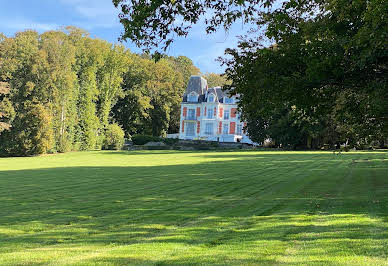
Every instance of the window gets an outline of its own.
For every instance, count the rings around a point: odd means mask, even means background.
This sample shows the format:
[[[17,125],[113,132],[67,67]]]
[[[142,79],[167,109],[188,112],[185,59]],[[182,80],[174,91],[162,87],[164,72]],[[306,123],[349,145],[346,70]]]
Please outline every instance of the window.
[[[242,124],[237,124],[237,128],[236,133],[238,135],[242,135],[242,126],[243,128]]]
[[[195,130],[194,125],[196,125],[192,122],[190,123],[186,123],[186,136],[194,136],[195,134]]]
[[[230,111],[228,110],[224,110],[224,119],[227,120],[229,119],[229,115]]]
[[[209,108],[207,111],[207,118],[209,119],[213,119],[214,112],[212,108]]]
[[[234,103],[234,99],[233,98],[225,97],[224,98],[224,103],[229,104],[233,104]]]
[[[223,129],[223,134],[228,134],[229,132],[229,124],[224,124]]]
[[[209,94],[208,98],[208,102],[214,102],[214,95],[213,94]]]
[[[213,123],[206,123],[205,128],[205,134],[208,135],[213,135]]]
[[[191,92],[188,96],[188,102],[198,102],[198,98],[197,94],[192,92],[192,94]]]
[[[195,109],[188,109],[188,115],[187,119],[190,120],[195,120],[196,119],[195,114]]]

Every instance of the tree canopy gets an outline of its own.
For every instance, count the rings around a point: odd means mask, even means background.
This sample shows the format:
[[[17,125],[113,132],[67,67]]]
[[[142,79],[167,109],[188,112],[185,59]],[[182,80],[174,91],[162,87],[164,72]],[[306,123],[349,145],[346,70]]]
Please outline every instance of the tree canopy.
[[[224,76],[219,74],[213,73],[206,73],[202,76],[207,80],[208,86],[209,88],[221,86],[220,87],[226,86],[224,85],[229,85],[232,83]]]
[[[237,20],[247,23],[256,19],[262,7],[269,7],[275,0],[253,0],[249,1],[233,0],[192,0],[188,1],[182,0],[162,0],[158,1],[140,0],[113,0],[113,4],[121,11],[120,16],[120,20],[124,27],[124,32],[120,39],[129,39],[146,50],[159,46],[166,48],[171,44],[176,36],[187,36],[192,25],[197,23],[202,20],[206,23],[206,32],[211,33],[222,27],[227,30]]]

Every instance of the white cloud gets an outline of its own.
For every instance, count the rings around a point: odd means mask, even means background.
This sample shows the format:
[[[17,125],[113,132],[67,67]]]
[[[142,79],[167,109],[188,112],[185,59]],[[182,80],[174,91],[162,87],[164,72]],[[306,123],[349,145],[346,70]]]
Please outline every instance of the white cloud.
[[[92,0],[94,1],[88,0],[60,0],[62,3],[71,7],[80,15],[85,18],[100,21],[108,21],[110,25],[113,17],[118,23],[118,17],[119,12],[113,5],[112,1],[108,0]]]
[[[30,29],[38,31],[45,31],[58,29],[60,27],[58,24],[52,23],[44,23],[32,21],[22,18],[14,18],[12,19],[0,20],[0,23],[4,29],[5,28],[12,30],[17,30],[15,31]]]
[[[114,8],[104,8],[100,6],[86,6],[80,5],[75,7],[76,11],[83,16],[89,18],[100,18],[103,16],[109,16],[113,17],[118,15],[118,11]]]
[[[121,25],[118,18],[119,11],[114,7],[111,0],[58,0],[58,2],[72,10],[72,15],[70,20],[58,23],[56,20],[47,22],[46,21],[42,21],[38,18],[35,18],[23,16],[5,16],[0,11],[0,28],[7,32],[11,32],[20,31],[28,29],[32,29],[41,32],[60,29],[62,26],[72,25],[83,28],[90,31],[98,29],[121,29]]]

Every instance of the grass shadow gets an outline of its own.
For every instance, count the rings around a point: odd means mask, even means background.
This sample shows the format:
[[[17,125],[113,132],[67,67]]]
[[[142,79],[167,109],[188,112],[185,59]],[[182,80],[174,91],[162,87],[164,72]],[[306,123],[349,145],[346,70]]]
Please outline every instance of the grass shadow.
[[[0,260],[11,263],[61,263],[68,259],[75,264],[127,264],[254,264],[305,263],[336,263],[342,257],[347,256],[356,263],[380,263],[386,261],[388,254],[388,184],[386,163],[380,155],[353,154],[357,159],[375,157],[376,168],[367,169],[351,167],[349,163],[350,157],[343,156],[341,160],[329,161],[330,154],[287,154],[275,156],[271,154],[200,154],[189,152],[190,157],[201,157],[207,160],[197,163],[172,165],[142,166],[59,167],[53,168],[0,171]],[[120,152],[110,156],[123,156]],[[153,151],[148,154],[160,154]]]

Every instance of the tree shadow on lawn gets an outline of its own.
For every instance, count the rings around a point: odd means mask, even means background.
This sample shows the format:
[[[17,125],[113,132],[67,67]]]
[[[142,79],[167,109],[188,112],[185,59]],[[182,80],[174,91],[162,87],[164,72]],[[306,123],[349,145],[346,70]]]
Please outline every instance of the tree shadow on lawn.
[[[145,264],[164,263],[170,264],[221,263],[228,260],[231,264],[267,263],[280,263],[292,248],[298,251],[291,260],[303,259],[312,262],[330,262],[329,258],[337,256],[360,256],[378,258],[388,258],[388,180],[385,175],[386,171],[380,169],[364,170],[355,170],[348,164],[337,163],[336,167],[319,156],[312,162],[307,160],[296,165],[284,162],[283,157],[274,157],[261,154],[257,157],[194,164],[144,167],[74,167],[0,172],[0,239],[0,253],[9,254],[25,249],[62,246],[117,245],[126,251],[122,255],[120,248],[112,250],[106,257],[82,259],[78,262],[96,262],[123,263],[127,262]],[[277,166],[275,171],[267,166],[268,161]],[[302,158],[298,155],[290,161],[296,161]],[[380,163],[382,169],[387,165]],[[67,256],[73,256],[70,250]]]
[[[238,152],[240,154],[258,152],[258,150],[253,150],[233,149],[221,149],[217,150],[140,150],[118,151],[100,151],[97,153],[104,155],[142,155],[146,156],[155,155],[186,155],[190,154],[195,157],[197,156],[201,156],[204,154],[210,154],[209,157],[218,158],[217,154],[218,155],[232,153]],[[240,155],[243,156],[247,156],[251,157],[251,155]],[[232,154],[230,157],[234,157]],[[225,156],[226,159],[229,156]]]
[[[181,150],[183,151],[177,150],[131,150],[129,151],[107,151],[99,152],[99,154],[112,155],[159,155],[179,154],[199,153],[204,152],[212,152],[207,150],[201,151],[187,151]]]
[[[311,158],[312,155],[323,156],[328,156],[331,158],[353,157],[359,155],[364,156],[380,156],[388,153],[386,150],[378,150],[368,151],[364,150],[347,152],[335,153],[332,151],[308,150],[304,151],[270,150],[252,149],[219,149],[215,150],[143,150],[113,151],[109,150],[103,151],[98,151],[99,154],[112,155],[112,154],[133,155],[150,155],[161,154],[159,155],[167,154],[209,154],[208,157],[213,158],[219,158],[219,156],[226,157],[236,157],[238,155],[235,154],[228,155],[228,153],[239,153],[238,157],[259,157],[264,155],[269,157],[274,156],[286,156],[284,157],[293,156],[307,157]]]
[[[298,159],[306,159],[310,161],[314,159],[323,159],[346,160],[356,158],[360,158],[366,160],[377,158],[381,159],[388,154],[387,152],[378,151],[368,152],[364,151],[350,152],[344,152],[340,154],[331,152],[311,151],[304,152],[296,151],[271,151],[249,150],[237,150],[233,151],[208,151],[208,153],[202,156],[209,158],[243,158],[247,157],[252,158],[259,158],[274,159],[278,160],[278,158],[289,158],[293,160]]]

